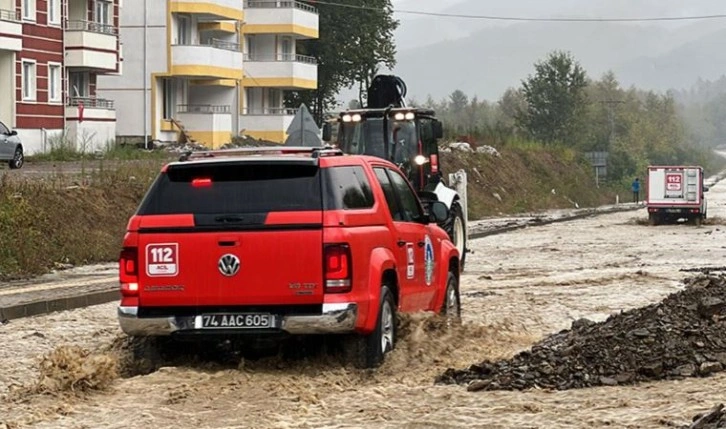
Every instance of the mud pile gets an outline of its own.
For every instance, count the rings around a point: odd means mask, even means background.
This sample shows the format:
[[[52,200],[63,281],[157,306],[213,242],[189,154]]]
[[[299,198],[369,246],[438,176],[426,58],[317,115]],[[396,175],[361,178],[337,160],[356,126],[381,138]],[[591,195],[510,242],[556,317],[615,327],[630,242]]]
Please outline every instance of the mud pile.
[[[468,390],[521,390],[535,387],[561,390],[606,385],[624,385],[643,381],[702,376],[723,370],[726,365],[726,275],[702,275],[686,279],[686,288],[667,297],[660,303],[613,315],[603,322],[597,323],[583,319],[573,322],[571,329],[554,334],[508,360],[492,362],[487,360],[463,370],[448,369],[436,379],[436,383],[453,384],[469,384]]]
[[[693,423],[685,426],[681,426],[680,429],[713,429],[726,428],[726,412],[724,412],[724,404],[717,404],[707,412],[698,414],[692,418]]]

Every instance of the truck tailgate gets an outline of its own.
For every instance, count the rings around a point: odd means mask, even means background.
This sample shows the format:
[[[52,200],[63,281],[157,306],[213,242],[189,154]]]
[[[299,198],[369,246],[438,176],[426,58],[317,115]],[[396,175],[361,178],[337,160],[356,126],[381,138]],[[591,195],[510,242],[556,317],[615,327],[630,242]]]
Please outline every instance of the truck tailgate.
[[[144,306],[202,306],[288,304],[322,304],[323,294],[322,228],[301,230],[277,229],[237,232],[159,233],[148,233],[139,235],[140,288],[139,292],[140,304]]]
[[[308,158],[293,159],[255,158],[254,160],[180,164],[173,164],[155,183],[137,212],[138,224],[139,302],[141,306],[215,306],[320,304],[323,299],[323,218],[320,172],[317,162]]]

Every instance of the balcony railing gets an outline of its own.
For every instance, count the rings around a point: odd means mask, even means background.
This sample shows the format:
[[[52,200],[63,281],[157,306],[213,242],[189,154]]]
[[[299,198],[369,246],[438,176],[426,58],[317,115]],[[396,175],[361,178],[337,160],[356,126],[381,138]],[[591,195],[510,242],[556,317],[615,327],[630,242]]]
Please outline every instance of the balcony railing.
[[[197,104],[183,104],[177,106],[177,113],[191,113],[214,114],[227,114],[231,112],[231,106],[227,105],[219,105]]]
[[[117,35],[118,32],[116,27],[112,25],[99,23],[97,22],[81,20],[68,20],[65,24],[65,29],[68,31],[85,31],[104,34],[113,35]]]
[[[297,109],[291,108],[280,107],[278,108],[244,108],[242,114],[245,115],[258,115],[281,116],[293,116],[297,113]]]
[[[20,22],[21,20],[21,16],[20,11],[15,11],[0,9],[0,20],[7,21],[16,22]]]
[[[299,1],[285,0],[246,0],[244,6],[245,9],[256,8],[294,8],[302,10],[308,12],[317,14],[318,12],[316,8],[310,5],[303,3]]]
[[[218,39],[212,39],[206,42],[186,43],[177,43],[176,46],[202,46],[211,47],[219,49],[240,52],[240,44],[232,42],[225,41]]]
[[[317,59],[314,57],[296,54],[273,54],[269,55],[249,54],[244,54],[244,61],[255,62],[296,62],[315,65],[317,64]]]
[[[93,97],[71,97],[67,99],[66,106],[78,106],[79,104],[83,104],[84,108],[93,109],[97,109],[114,110],[114,102],[113,100],[97,98]]]

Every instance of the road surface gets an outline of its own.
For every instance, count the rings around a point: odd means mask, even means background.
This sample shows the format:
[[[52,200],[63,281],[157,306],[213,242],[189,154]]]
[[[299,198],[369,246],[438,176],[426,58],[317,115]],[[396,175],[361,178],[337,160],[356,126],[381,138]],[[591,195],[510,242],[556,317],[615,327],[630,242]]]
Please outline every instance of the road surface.
[[[726,182],[720,182],[708,192],[710,220],[702,227],[682,225],[648,226],[645,209],[521,229],[474,240],[462,284],[462,303],[465,327],[447,333],[422,316],[407,320],[407,335],[380,370],[369,372],[346,369],[329,357],[296,361],[278,359],[221,363],[205,360],[182,359],[149,374],[126,377],[109,376],[111,383],[106,390],[81,394],[65,391],[53,394],[39,394],[30,389],[39,376],[37,361],[46,353],[71,344],[91,350],[97,360],[86,359],[88,373],[109,363],[127,367],[127,353],[116,351],[123,336],[117,327],[114,303],[36,317],[12,320],[0,329],[0,414],[9,427],[62,428],[229,428],[233,427],[278,428],[473,428],[667,427],[688,423],[693,415],[722,400],[726,372],[708,378],[661,382],[625,387],[610,387],[554,392],[537,390],[522,392],[467,392],[463,386],[434,386],[433,379],[448,367],[462,368],[482,360],[509,357],[546,335],[568,327],[581,316],[600,321],[615,312],[654,303],[682,287],[681,281],[690,275],[680,269],[723,265],[726,260]]]

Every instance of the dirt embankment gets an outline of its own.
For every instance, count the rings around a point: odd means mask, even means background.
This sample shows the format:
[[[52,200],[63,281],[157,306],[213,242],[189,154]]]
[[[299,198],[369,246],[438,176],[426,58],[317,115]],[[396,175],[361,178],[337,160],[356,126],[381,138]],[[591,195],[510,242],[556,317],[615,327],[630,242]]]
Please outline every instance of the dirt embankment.
[[[615,202],[615,195],[604,188],[597,188],[592,168],[578,159],[574,152],[555,148],[549,149],[540,147],[526,148],[514,148],[500,148],[496,153],[463,152],[456,150],[442,154],[442,167],[445,174],[453,173],[463,168],[467,173],[468,181],[469,219],[478,219],[483,217],[555,209],[592,207]],[[620,194],[622,199],[628,190],[624,189]]]
[[[129,163],[110,169],[101,169],[96,165],[86,167],[83,172],[63,173],[63,167],[51,167],[42,175],[34,174],[33,169],[18,175],[13,172],[3,175],[0,181],[0,233],[4,244],[0,250],[0,280],[10,280],[37,275],[61,266],[111,261],[117,258],[126,225],[159,168],[159,161]]]

